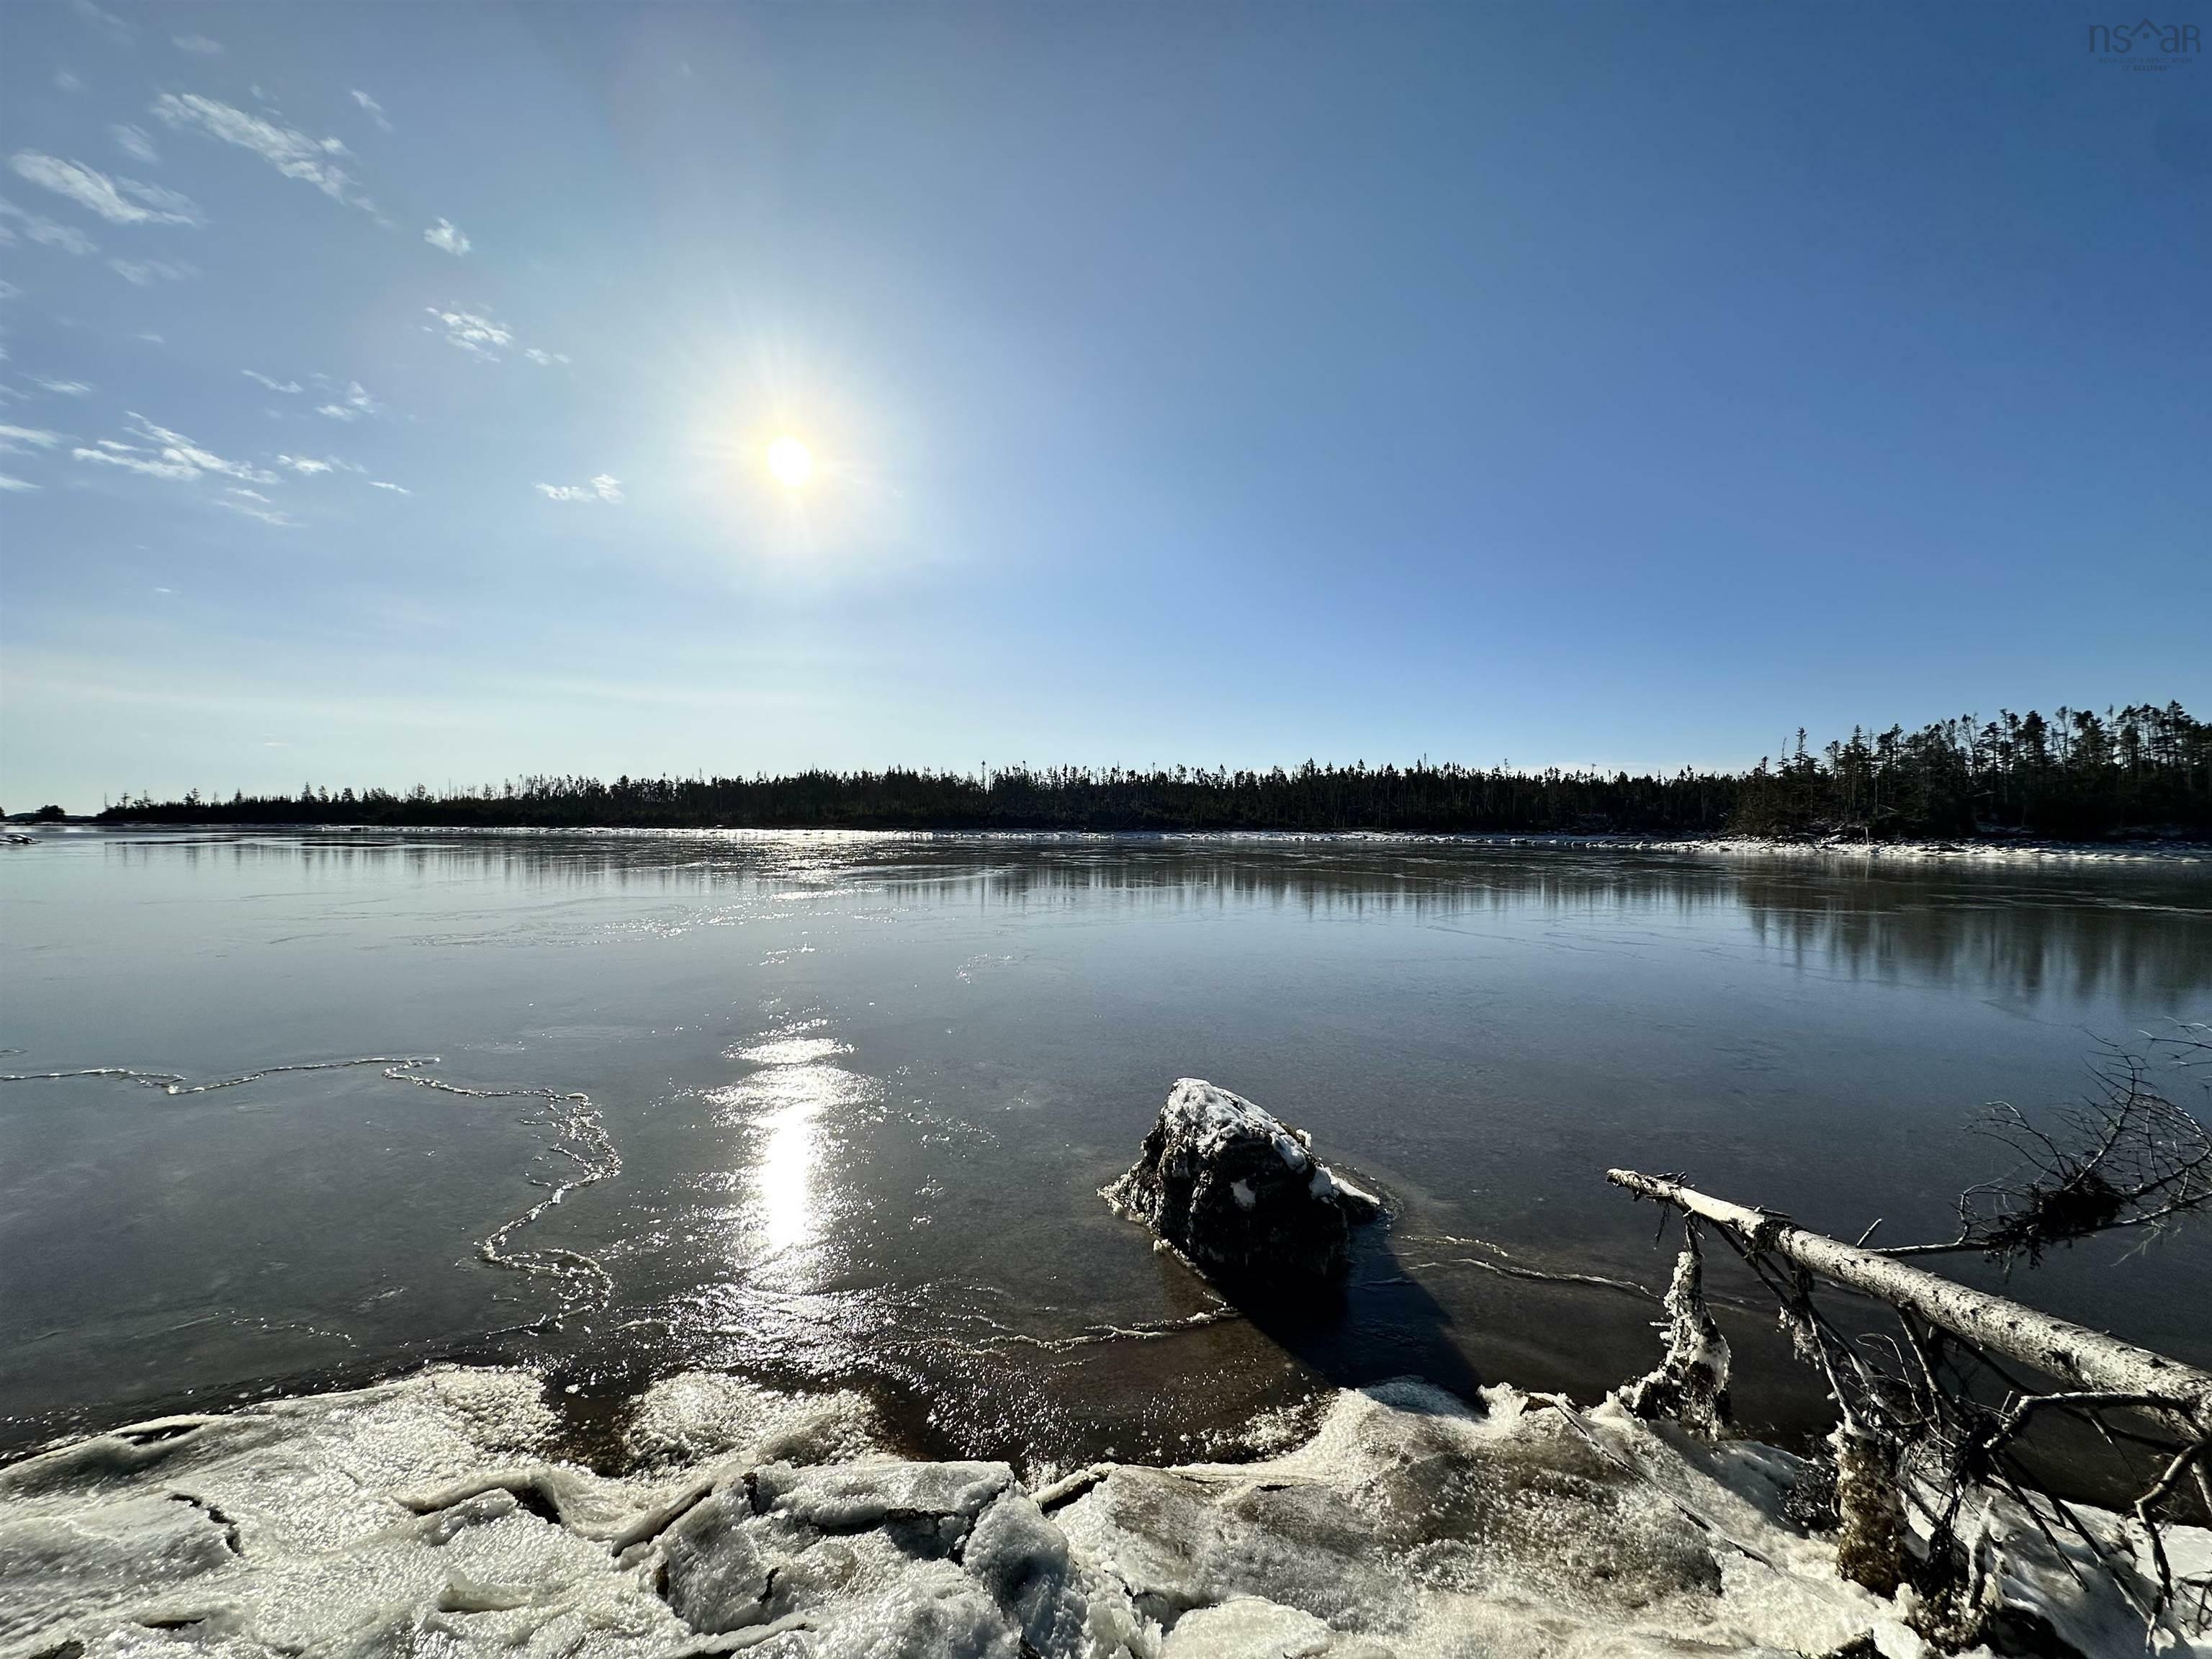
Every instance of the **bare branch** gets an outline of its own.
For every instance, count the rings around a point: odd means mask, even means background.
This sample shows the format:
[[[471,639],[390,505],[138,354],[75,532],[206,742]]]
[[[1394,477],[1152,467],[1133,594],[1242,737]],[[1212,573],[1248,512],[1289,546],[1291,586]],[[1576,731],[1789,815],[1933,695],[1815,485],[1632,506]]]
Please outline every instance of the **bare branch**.
[[[2093,1069],[2096,1096],[2081,1105],[2055,1109],[2041,1125],[2008,1102],[1987,1107],[1980,1132],[2014,1152],[2018,1162],[2007,1176],[1969,1188],[1960,1197],[1959,1235],[1948,1242],[1890,1247],[1877,1253],[1894,1257],[1972,1252],[2008,1264],[2021,1259],[2035,1266],[2047,1249],[2108,1232],[2140,1227],[2154,1231],[2177,1215],[2212,1208],[2212,1128],[2161,1092],[2150,1079],[2151,1060],[2114,1048]],[[2185,1034],[2204,1028],[2186,1026],[2181,1037],[2151,1039],[2151,1045],[2180,1070],[2207,1062],[2212,1040]]]

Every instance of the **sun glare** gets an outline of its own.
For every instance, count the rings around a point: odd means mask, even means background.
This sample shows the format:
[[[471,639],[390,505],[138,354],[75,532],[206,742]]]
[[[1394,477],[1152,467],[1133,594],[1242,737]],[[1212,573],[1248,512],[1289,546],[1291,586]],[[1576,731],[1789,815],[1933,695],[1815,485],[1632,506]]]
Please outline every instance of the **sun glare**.
[[[795,489],[805,485],[813,476],[816,465],[814,456],[807,446],[794,436],[786,434],[776,439],[767,447],[766,459],[770,472],[783,485]]]

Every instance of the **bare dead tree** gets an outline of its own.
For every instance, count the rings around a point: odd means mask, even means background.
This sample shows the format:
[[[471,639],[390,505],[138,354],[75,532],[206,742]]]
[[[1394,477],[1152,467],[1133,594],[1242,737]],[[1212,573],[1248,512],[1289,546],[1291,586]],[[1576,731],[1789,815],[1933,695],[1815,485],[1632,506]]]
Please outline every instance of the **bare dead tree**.
[[[1668,1361],[1619,1396],[1644,1415],[1680,1415],[1692,1429],[1712,1431],[1711,1404],[1679,1385],[1702,1378],[1686,1364],[1711,1359],[1714,1326],[1703,1301],[1695,1230],[1705,1223],[1735,1250],[1772,1297],[1799,1357],[1822,1371],[1842,1420],[1832,1440],[1839,1571],[1885,1595],[1911,1582],[1922,1635],[1954,1650],[1982,1638],[1994,1610],[1986,1513],[1971,1521],[1967,1513],[1991,1492],[2009,1496],[2065,1562],[2059,1534],[2072,1536],[2152,1630],[2183,1613],[2201,1626],[2212,1615],[2212,1575],[2177,1573],[2163,1530],[2191,1499],[2212,1517],[2212,1374],[1925,1271],[1905,1258],[1965,1252],[2033,1267],[2052,1248],[2130,1228],[2153,1235],[2180,1217],[2212,1208],[2212,1133],[2166,1091],[2212,1073],[2212,1029],[2199,1023],[2149,1039],[2144,1053],[2114,1049],[2098,1064],[2093,1099],[2035,1121],[2006,1105],[1991,1109],[1989,1130],[2019,1156],[2015,1170],[1961,1194],[1958,1236],[1937,1243],[1872,1249],[1808,1232],[1784,1214],[1717,1200],[1674,1178],[1613,1170],[1609,1180],[1679,1212],[1691,1235],[1668,1298]],[[2031,1436],[2066,1419],[2086,1426],[2143,1473],[2129,1510],[2143,1539],[2148,1565],[2039,1477],[2027,1455]],[[1893,1316],[1893,1329],[1844,1329],[1821,1304],[1821,1285],[1872,1299]]]

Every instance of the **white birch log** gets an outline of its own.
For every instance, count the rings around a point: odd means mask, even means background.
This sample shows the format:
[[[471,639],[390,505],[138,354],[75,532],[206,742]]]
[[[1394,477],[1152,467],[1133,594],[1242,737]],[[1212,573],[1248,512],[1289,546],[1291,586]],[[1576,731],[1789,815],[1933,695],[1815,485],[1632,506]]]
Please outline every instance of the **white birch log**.
[[[1808,1272],[1886,1303],[1981,1346],[2087,1391],[2140,1397],[2185,1418],[2200,1434],[2212,1436],[2212,1373],[1991,1294],[1976,1291],[1904,1262],[1807,1231],[1779,1215],[1734,1204],[1666,1179],[1616,1168],[1607,1172],[1609,1182],[1638,1194],[1668,1203],[1730,1231],[1749,1249],[1779,1255]]]

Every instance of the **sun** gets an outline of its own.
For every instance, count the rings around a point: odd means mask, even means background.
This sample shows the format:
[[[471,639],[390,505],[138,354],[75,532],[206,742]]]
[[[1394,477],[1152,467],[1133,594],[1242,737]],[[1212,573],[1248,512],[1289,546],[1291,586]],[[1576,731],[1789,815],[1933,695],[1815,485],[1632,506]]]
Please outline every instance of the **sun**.
[[[778,437],[768,446],[765,457],[770,472],[781,484],[793,489],[801,488],[810,482],[816,470],[816,460],[811,449],[795,436],[786,434]]]

